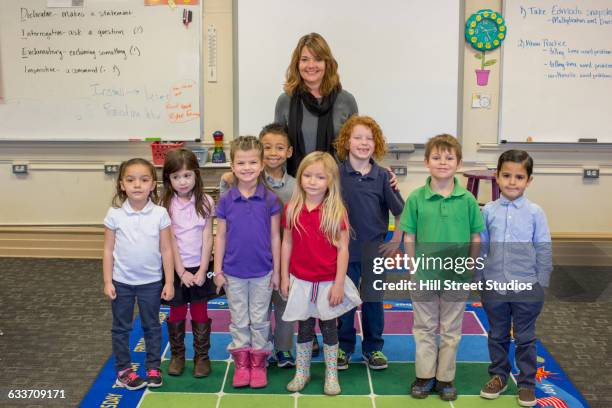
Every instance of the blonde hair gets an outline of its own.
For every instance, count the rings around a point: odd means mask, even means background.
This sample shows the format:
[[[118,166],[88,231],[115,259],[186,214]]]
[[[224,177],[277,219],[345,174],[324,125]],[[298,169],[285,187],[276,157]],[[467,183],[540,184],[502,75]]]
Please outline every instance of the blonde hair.
[[[230,142],[230,159],[232,163],[234,162],[236,153],[238,151],[242,151],[257,150],[259,153],[259,159],[263,165],[263,145],[257,137],[253,136],[240,136]],[[267,183],[265,181],[263,168],[258,177],[258,183],[260,183],[267,187]],[[237,178],[234,173],[234,175],[237,185]]]
[[[349,153],[349,143],[352,132],[355,126],[361,125],[370,129],[372,133],[374,142],[374,151],[373,155],[374,159],[379,161],[383,159],[387,151],[387,145],[382,130],[376,121],[372,118],[368,116],[360,116],[355,114],[348,119],[340,129],[338,136],[334,142],[334,146],[338,157],[341,161],[347,160]]]
[[[233,163],[235,157],[236,151],[241,151],[258,150],[260,154],[260,158],[263,162],[263,146],[258,138],[254,136],[240,136],[230,142],[230,158]]]
[[[310,33],[300,38],[297,45],[292,54],[291,61],[286,72],[286,81],[284,87],[285,92],[291,97],[296,91],[300,91],[308,92],[299,71],[299,66],[301,54],[304,47],[307,47],[310,52],[317,58],[325,61],[325,72],[320,87],[320,92],[322,96],[326,96],[335,91],[340,91],[342,88],[338,73],[338,64],[332,54],[330,47],[322,36],[317,33]]]
[[[297,228],[299,233],[303,228],[299,222],[299,216],[305,205],[306,194],[301,183],[301,177],[306,168],[314,164],[319,162],[323,164],[324,170],[329,180],[327,191],[321,204],[321,210],[320,229],[330,243],[335,246],[339,246],[340,232],[343,226],[349,230],[347,211],[345,207],[341,196],[338,166],[332,156],[326,152],[315,151],[307,155],[301,162],[296,174],[297,185],[290,200],[287,204],[286,217],[288,229]]]
[[[259,153],[259,158],[262,165],[262,169],[259,173],[257,183],[264,186],[264,201],[268,204],[268,193],[272,193],[275,202],[282,206],[277,196],[268,184],[264,176],[263,163],[263,144],[256,136],[240,136],[232,141],[230,145],[230,158],[232,162],[232,166],[237,151],[242,151],[257,150]],[[238,178],[234,172],[233,174],[235,181],[234,186],[238,186]]]
[[[440,134],[429,139],[425,146],[425,159],[428,160],[433,150],[437,150],[442,152],[445,151],[452,153],[454,152],[457,157],[457,162],[460,162],[462,159],[462,149],[461,145],[455,137],[451,135],[447,134]]]

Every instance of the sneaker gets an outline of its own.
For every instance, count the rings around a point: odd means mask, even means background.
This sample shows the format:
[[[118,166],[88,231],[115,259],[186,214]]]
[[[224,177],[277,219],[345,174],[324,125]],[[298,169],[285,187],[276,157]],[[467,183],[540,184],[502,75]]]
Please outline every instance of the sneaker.
[[[275,354],[278,368],[295,367],[296,364],[293,356],[290,351],[277,351]]]
[[[351,356],[343,351],[342,349],[338,349],[337,365],[337,369],[340,370],[347,370],[349,367],[350,358]]]
[[[518,403],[520,406],[527,407],[531,407],[536,405],[537,401],[535,395],[535,391],[534,389],[526,388],[519,388],[518,393]]]
[[[363,358],[367,363],[368,367],[373,370],[380,370],[384,369],[388,367],[388,362],[387,358],[382,351],[376,351],[369,353],[364,353]]]
[[[436,380],[436,386],[435,388],[439,395],[442,400],[447,401],[453,401],[457,399],[457,391],[452,382],[444,382]]]
[[[412,383],[411,388],[411,393],[412,397],[419,399],[423,399],[430,395],[434,388],[436,384],[435,378],[426,379],[416,378],[416,380]]]
[[[277,363],[277,359],[276,358],[275,353],[271,353],[267,360],[268,361],[268,365],[273,365],[271,364]]]
[[[158,369],[150,369],[148,370],[147,371],[147,383],[149,388],[154,388],[162,386],[163,382],[160,370]]]
[[[115,385],[125,388],[129,390],[137,390],[147,386],[147,382],[144,380],[135,372],[130,368],[128,368],[118,373],[115,383]]]
[[[318,340],[316,336],[314,336],[313,340],[312,357],[318,357],[320,354],[320,346],[318,342]]]
[[[480,396],[487,399],[495,399],[499,397],[501,393],[506,392],[507,386],[499,375],[494,375],[482,388],[480,392]]]

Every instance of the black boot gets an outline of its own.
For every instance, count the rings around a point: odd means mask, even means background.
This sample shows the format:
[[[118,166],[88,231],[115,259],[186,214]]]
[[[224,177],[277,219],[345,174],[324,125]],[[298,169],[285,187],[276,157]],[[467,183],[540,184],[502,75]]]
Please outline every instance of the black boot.
[[[194,363],[193,376],[197,378],[201,377],[205,377],[209,375],[211,371],[211,363],[209,357],[211,326],[211,321],[210,319],[205,323],[198,323],[192,320],[192,328],[194,343]]]
[[[177,322],[167,322],[167,325],[171,350],[171,359],[168,368],[168,374],[171,375],[177,376],[181,375],[184,369],[185,361],[185,346],[184,342],[185,336],[185,321],[184,320]]]

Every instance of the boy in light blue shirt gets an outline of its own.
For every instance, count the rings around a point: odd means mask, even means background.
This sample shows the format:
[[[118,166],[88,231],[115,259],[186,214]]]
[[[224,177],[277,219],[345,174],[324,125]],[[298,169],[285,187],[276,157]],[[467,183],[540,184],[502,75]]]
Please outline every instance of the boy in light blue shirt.
[[[516,364],[519,370],[517,381],[519,406],[536,406],[535,387],[535,377],[537,366],[535,323],[543,307],[543,288],[548,286],[552,269],[551,238],[544,212],[539,206],[529,201],[523,194],[532,180],[533,161],[527,152],[520,150],[510,150],[503,153],[498,160],[496,178],[501,190],[501,198],[484,206],[483,214],[486,228],[481,235],[481,241],[487,258],[480,277],[483,281],[482,303],[489,321],[488,345],[491,361],[489,368],[490,379],[483,387],[479,395],[485,399],[495,399],[506,390],[511,368],[508,356],[512,329],[516,348]]]

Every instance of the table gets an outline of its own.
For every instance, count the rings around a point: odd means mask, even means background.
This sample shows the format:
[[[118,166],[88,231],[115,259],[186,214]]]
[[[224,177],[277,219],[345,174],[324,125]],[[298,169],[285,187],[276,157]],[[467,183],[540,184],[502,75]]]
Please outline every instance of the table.
[[[500,190],[496,180],[495,174],[495,170],[471,170],[467,171],[463,171],[463,175],[468,178],[467,186],[467,190],[471,192],[477,200],[478,196],[479,186],[480,180],[490,180],[492,184],[492,200],[494,201],[498,199],[500,195]]]

